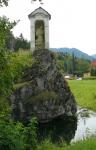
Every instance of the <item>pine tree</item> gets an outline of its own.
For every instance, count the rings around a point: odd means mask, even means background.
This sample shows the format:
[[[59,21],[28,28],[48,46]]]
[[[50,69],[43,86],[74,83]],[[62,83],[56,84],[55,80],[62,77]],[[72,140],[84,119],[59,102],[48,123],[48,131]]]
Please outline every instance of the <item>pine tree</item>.
[[[74,52],[72,52],[72,68],[74,74],[75,72],[75,63]]]
[[[67,72],[70,74],[74,73],[73,72],[72,67],[72,60],[70,58],[67,63]]]

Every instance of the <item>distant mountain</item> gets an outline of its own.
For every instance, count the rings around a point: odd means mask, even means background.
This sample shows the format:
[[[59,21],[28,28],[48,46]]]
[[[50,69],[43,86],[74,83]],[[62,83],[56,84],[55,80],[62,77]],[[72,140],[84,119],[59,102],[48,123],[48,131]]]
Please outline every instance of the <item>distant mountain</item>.
[[[90,56],[94,57],[96,60],[96,54]]]
[[[83,55],[85,59],[89,59],[91,62],[93,60],[93,56],[89,56],[88,54],[84,53],[81,51],[75,48],[70,48],[72,49],[68,48],[50,48],[50,50],[52,50],[56,52],[61,52],[66,53],[66,52],[71,55],[72,55],[72,52],[74,52],[74,55],[79,58],[81,58],[82,54]]]

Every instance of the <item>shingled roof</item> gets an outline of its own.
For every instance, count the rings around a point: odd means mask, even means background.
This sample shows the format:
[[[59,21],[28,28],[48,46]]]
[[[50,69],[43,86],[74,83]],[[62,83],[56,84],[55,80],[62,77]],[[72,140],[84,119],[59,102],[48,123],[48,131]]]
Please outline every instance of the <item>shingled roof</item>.
[[[41,9],[45,11],[48,15],[49,17],[49,21],[51,19],[51,15],[45,10],[41,7],[40,7],[36,9],[28,15],[28,18],[32,17],[31,16],[36,10]]]

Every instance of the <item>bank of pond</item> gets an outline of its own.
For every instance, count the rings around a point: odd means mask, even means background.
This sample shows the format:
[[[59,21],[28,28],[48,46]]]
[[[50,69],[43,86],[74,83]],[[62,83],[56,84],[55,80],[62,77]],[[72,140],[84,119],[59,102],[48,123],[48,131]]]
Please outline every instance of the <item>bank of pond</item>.
[[[8,124],[2,120],[0,123],[0,150],[28,150],[26,149],[33,150],[80,150],[78,149],[85,150],[96,150],[96,97],[95,95],[96,81],[92,81],[88,80],[84,81],[79,81],[73,80],[75,81],[69,80],[71,81],[68,81],[70,87],[75,97],[77,104],[77,112],[75,115],[74,113],[72,117],[65,117],[65,119],[57,118],[47,123],[37,124],[35,119],[33,118],[30,124],[27,124],[26,127],[19,123],[15,124],[10,120]]]
[[[85,109],[82,108],[78,106],[78,108],[77,113],[75,117],[73,116],[68,118],[68,117],[63,120],[59,118],[52,121],[48,123],[44,124],[38,124],[37,128],[37,140],[39,145],[42,141],[44,141],[43,144],[45,143],[45,146],[50,141],[54,144],[59,146],[60,147],[64,147],[65,149],[65,146],[71,145],[72,148],[74,144],[75,143],[79,143],[75,145],[80,145],[80,143],[83,143],[90,138],[95,140],[96,130],[96,113],[92,111]],[[46,142],[45,140],[46,138]],[[52,144],[51,145],[52,147]]]
[[[71,90],[73,93],[75,97],[76,101],[79,106],[78,105],[77,116],[77,121],[75,118],[75,120],[69,117],[65,118],[65,120],[56,119],[49,123],[44,125],[40,124],[39,123],[38,128],[39,132],[37,133],[37,137],[39,143],[47,138],[47,140],[43,142],[42,146],[38,148],[45,149],[52,149],[57,150],[61,149],[68,150],[79,150],[77,149],[86,150],[96,150],[96,112],[95,114],[96,110],[96,80],[67,80]],[[56,148],[56,144],[60,146]],[[49,142],[48,137],[49,135],[49,138],[51,142]],[[67,146],[70,145],[72,146]]]

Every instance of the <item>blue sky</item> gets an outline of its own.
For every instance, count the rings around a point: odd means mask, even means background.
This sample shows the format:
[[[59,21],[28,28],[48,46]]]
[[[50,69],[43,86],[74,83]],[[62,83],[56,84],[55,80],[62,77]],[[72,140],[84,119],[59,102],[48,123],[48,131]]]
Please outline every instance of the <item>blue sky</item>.
[[[11,21],[13,20],[20,19],[20,21],[17,26],[13,29],[13,32],[15,36],[19,36],[21,32],[23,33],[24,37],[25,38],[29,40],[30,40],[30,22],[28,18],[28,15],[33,11],[39,7],[43,8],[51,14],[51,19],[49,22],[50,47],[53,48],[67,47],[70,48],[76,48],[90,55],[95,54],[96,54],[96,0],[43,0],[44,4],[42,6],[38,1],[33,4],[31,4],[31,0],[9,0],[9,6],[7,7],[0,8],[0,16],[3,15],[7,16]]]

